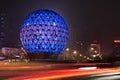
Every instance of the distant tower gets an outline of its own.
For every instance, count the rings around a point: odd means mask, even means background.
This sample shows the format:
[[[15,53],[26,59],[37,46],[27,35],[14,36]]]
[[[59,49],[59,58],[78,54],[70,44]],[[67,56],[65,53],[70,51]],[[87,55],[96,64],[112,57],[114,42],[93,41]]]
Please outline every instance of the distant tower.
[[[67,47],[71,49],[73,47],[72,43],[73,45],[73,38],[74,40],[73,33],[73,26],[70,25],[68,26],[69,34],[68,40]]]
[[[9,30],[6,30],[8,26],[8,15],[5,13],[0,13],[0,48],[5,45],[6,38],[7,34],[5,33]]]

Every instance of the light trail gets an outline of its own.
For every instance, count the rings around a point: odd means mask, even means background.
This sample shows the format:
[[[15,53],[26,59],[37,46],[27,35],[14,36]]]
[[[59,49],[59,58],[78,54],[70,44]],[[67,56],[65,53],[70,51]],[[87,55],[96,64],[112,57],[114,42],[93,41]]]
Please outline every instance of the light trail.
[[[120,72],[113,72],[111,73],[107,73],[103,74],[105,73],[100,74],[96,74],[88,76],[86,77],[88,78],[84,80],[88,80],[90,77],[91,79],[90,80],[119,80],[120,78]]]
[[[89,70],[75,69],[71,69],[57,70],[40,72],[37,73],[32,75],[33,74],[26,76],[17,77],[6,79],[9,80],[55,80],[63,78],[75,77],[80,76],[85,76],[95,74],[107,73],[111,73],[120,72],[120,68],[107,68],[103,69],[99,69]]]
[[[81,67],[79,68],[78,69],[88,70],[97,69],[97,67]]]

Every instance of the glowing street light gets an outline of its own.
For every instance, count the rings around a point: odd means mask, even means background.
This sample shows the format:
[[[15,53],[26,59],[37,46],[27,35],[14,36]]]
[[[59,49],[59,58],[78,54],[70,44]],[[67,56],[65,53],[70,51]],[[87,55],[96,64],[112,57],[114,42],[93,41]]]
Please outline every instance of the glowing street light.
[[[97,56],[95,55],[91,55],[95,58]]]
[[[96,51],[95,49],[94,53],[98,53],[97,49]]]
[[[95,48],[91,47],[90,50],[93,51],[94,49]]]
[[[78,55],[81,57],[82,57],[82,54]]]
[[[85,55],[84,58],[87,58]]]
[[[66,47],[66,51],[69,51],[71,49],[67,48]]]
[[[77,53],[76,49],[75,51],[74,49],[73,54],[75,54],[76,56]]]

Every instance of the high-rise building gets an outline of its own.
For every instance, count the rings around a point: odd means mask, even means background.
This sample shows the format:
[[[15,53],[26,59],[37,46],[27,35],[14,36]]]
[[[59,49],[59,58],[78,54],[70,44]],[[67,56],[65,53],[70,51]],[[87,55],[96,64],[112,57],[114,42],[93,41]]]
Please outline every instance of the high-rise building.
[[[102,59],[101,48],[99,43],[98,42],[94,42],[90,44],[89,51],[91,58],[93,58],[95,60]]]
[[[71,25],[68,26],[69,33],[68,40],[67,47],[73,49],[73,44],[75,37],[74,39],[73,32],[73,26]]]
[[[7,36],[6,32],[7,34],[7,29],[9,21],[8,18],[8,14],[4,13],[0,13],[0,48],[3,46],[5,46],[6,39],[7,37],[5,36]]]

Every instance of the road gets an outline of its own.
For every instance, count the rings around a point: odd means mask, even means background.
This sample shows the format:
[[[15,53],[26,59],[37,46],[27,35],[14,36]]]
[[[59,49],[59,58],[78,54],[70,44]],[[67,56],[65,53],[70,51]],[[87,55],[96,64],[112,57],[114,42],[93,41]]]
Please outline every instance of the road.
[[[107,73],[103,74],[105,73],[99,74],[97,74],[85,76],[80,77],[82,76],[78,77],[79,76],[76,77],[64,78],[60,80],[120,80],[120,72],[116,72],[114,73]]]
[[[48,63],[26,63],[28,64],[24,63],[13,63],[11,64],[12,63],[8,64],[0,65],[0,80],[81,80],[79,79],[86,80],[107,80],[107,78],[111,78],[110,80],[118,80],[116,79],[112,79],[111,77],[111,76],[115,76],[113,78],[118,78],[120,79],[119,75],[120,73],[120,67],[104,68],[95,67],[96,65],[96,63],[82,63],[78,64],[74,63],[74,64],[67,63],[63,64],[62,62],[62,64]],[[99,63],[102,64],[103,66],[103,63]],[[87,67],[90,66],[92,67]],[[109,75],[104,75],[107,74]],[[97,64],[99,64],[98,62]]]

